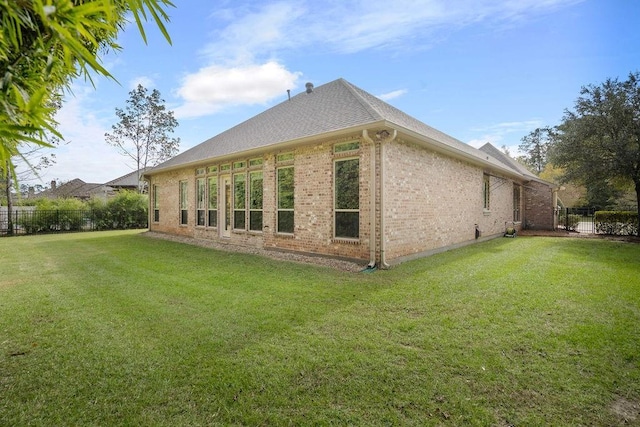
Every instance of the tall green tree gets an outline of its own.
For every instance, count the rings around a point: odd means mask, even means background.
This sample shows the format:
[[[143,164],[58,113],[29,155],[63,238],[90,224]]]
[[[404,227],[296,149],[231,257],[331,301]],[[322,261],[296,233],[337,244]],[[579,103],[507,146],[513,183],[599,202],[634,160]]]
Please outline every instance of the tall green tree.
[[[627,80],[608,79],[602,84],[583,87],[573,110],[567,110],[559,127],[558,137],[553,149],[553,162],[565,169],[565,178],[587,184],[597,181],[615,187],[625,183],[633,183],[635,188],[638,218],[640,222],[640,139],[640,73],[630,73]]]
[[[551,127],[543,127],[536,129],[521,139],[521,143],[518,148],[525,154],[519,158],[527,166],[538,175],[544,170],[548,162],[548,156],[549,150],[553,143],[555,132]]]
[[[56,127],[54,116],[55,110],[51,101],[69,88],[73,79],[80,76],[91,79],[91,73],[112,77],[110,73],[100,64],[99,55],[100,50],[119,49],[116,39],[119,32],[124,28],[128,15],[133,17],[145,41],[144,22],[152,18],[170,43],[170,39],[164,25],[169,19],[165,9],[174,5],[168,0],[0,0],[0,162],[15,178],[13,158],[20,155],[25,142],[50,147],[45,137],[47,132],[62,138]]]
[[[178,153],[180,139],[169,136],[179,124],[174,116],[173,111],[167,110],[159,92],[156,88],[150,93],[140,84],[129,93],[130,97],[127,101],[125,109],[116,108],[116,114],[121,121],[112,126],[113,132],[104,134],[107,143],[117,148],[121,154],[129,158],[134,162],[138,176],[139,192],[143,191],[143,185],[141,181],[141,173],[148,167],[152,167]]]

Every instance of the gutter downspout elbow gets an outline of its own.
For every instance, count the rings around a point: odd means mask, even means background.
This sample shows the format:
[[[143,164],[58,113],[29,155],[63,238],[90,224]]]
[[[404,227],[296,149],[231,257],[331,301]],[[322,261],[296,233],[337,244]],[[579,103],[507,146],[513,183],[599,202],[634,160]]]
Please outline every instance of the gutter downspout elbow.
[[[369,187],[370,195],[370,235],[369,239],[370,257],[370,261],[366,268],[373,268],[376,264],[376,241],[375,237],[376,225],[375,215],[376,193],[375,176],[376,178],[375,169],[376,165],[375,154],[375,142],[370,138],[366,129],[362,131],[362,139],[371,145],[370,154],[370,183]]]
[[[392,142],[397,138],[397,130],[394,129],[391,137],[381,142],[380,151],[380,250],[381,268],[386,269],[390,267],[386,262],[386,257],[385,250],[386,246],[385,239],[385,197],[384,199],[385,191],[385,156],[384,158],[385,150],[385,144]]]

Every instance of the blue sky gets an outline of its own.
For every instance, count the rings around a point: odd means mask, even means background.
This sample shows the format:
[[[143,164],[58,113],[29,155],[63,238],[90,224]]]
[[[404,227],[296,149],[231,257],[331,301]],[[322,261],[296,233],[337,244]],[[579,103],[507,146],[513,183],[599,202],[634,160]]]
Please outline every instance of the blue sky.
[[[104,136],[117,121],[114,108],[124,108],[130,92],[139,82],[149,89],[158,89],[180,124],[174,135],[181,138],[181,152],[287,99],[287,88],[294,95],[304,90],[306,81],[318,86],[341,77],[420,120],[476,148],[488,141],[499,147],[506,146],[515,154],[521,138],[537,127],[558,124],[565,109],[572,107],[583,85],[600,83],[609,78],[625,79],[630,72],[640,71],[640,1],[632,0],[472,0],[359,1],[329,0],[241,1],[175,0],[168,29],[174,43],[170,46],[151,24],[147,25],[149,40],[146,46],[133,24],[120,35],[121,52],[104,54],[102,61],[119,82],[97,77],[94,86],[77,80],[57,118],[67,143],[56,150],[57,164],[42,173],[42,182],[79,178],[87,182],[105,182],[132,171],[135,165],[106,143]]]

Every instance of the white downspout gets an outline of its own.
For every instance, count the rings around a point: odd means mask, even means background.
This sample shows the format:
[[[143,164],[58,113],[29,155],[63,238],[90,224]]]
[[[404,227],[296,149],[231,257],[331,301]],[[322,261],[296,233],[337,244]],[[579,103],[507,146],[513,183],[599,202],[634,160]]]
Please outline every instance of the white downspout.
[[[376,165],[375,156],[375,142],[370,138],[366,129],[364,129],[362,135],[364,140],[371,145],[370,154],[370,209],[370,237],[369,241],[370,255],[370,260],[367,266],[369,268],[373,268],[376,263],[376,245],[375,232],[376,228],[375,213],[376,193],[375,176],[376,178],[375,169]]]
[[[385,269],[390,267],[386,262],[385,249],[386,245],[385,240],[385,206],[384,201],[385,187],[385,171],[384,162],[385,144],[392,142],[397,138],[397,130],[394,129],[391,138],[385,141],[381,141],[380,152],[380,255],[381,263],[380,267]]]

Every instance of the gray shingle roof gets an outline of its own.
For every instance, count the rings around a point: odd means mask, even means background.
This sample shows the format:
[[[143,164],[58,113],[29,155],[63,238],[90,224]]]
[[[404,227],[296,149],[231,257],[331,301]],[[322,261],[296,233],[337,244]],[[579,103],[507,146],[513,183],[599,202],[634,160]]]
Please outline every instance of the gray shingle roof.
[[[343,79],[338,79],[315,88],[311,93],[303,92],[209,139],[161,164],[146,174],[153,174],[158,172],[237,153],[274,146],[284,143],[338,131],[360,128],[377,123],[384,123],[413,132],[420,138],[437,144],[449,151],[484,164],[505,168],[518,175],[522,174],[521,170],[515,169],[511,164],[502,162],[493,157],[491,153],[484,153],[452,137],[429,126]]]
[[[138,171],[136,170],[120,177],[114,179],[110,181],[105,184],[106,185],[114,187],[126,187],[137,188],[139,184],[138,179]],[[141,176],[147,170],[143,168],[141,171]]]

